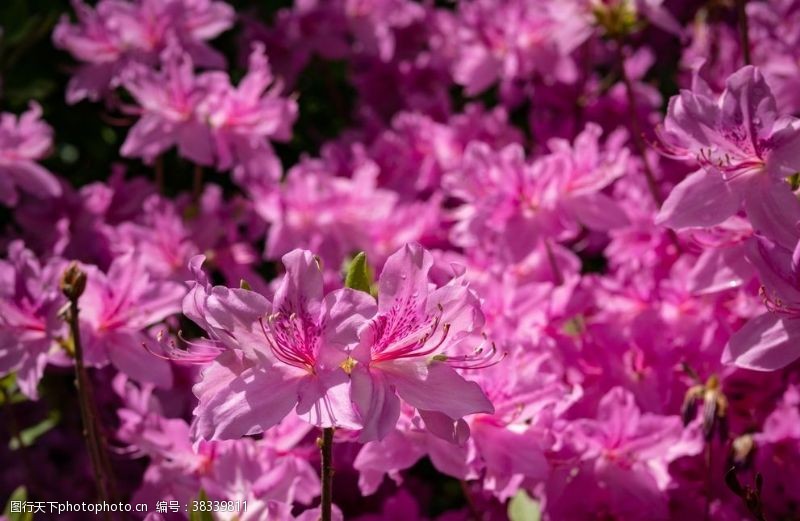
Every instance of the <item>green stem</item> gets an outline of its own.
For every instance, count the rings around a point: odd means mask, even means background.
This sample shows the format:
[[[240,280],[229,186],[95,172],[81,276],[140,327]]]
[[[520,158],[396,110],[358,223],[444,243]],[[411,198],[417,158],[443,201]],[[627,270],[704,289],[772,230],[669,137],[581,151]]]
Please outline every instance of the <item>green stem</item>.
[[[92,392],[91,383],[84,362],[79,322],[79,311],[78,300],[83,290],[81,286],[85,287],[85,275],[78,270],[77,266],[73,264],[67,271],[64,280],[74,280],[83,276],[83,282],[62,282],[62,287],[69,301],[67,320],[71,335],[75,361],[76,385],[83,429],[91,462],[99,500],[107,503],[113,502],[116,495],[105,439],[99,425],[98,415]],[[104,512],[106,521],[111,521],[110,512]]]
[[[477,506],[470,490],[469,485],[464,479],[459,480],[460,486],[465,498],[469,512],[470,512],[470,516],[473,521],[482,521],[483,517],[480,512]]]
[[[747,19],[746,6],[747,0],[736,0],[736,4],[738,24],[740,40],[740,44],[745,65],[749,65],[752,63],[751,59],[749,35],[748,18]]]
[[[644,140],[636,111],[637,104],[634,86],[625,69],[625,58],[623,50],[623,43],[620,39],[617,44],[618,59],[623,83],[625,87],[632,138],[634,144],[641,159],[648,189],[658,209],[663,205],[664,199],[660,192],[654,173],[647,156],[647,146]],[[667,233],[678,254],[682,251],[679,241],[675,233],[672,229],[668,229]]]
[[[155,162],[155,181],[157,189],[159,194],[164,195],[164,173],[163,156],[159,156]]]
[[[712,499],[713,491],[713,459],[711,442],[706,440],[704,450],[704,457],[706,468],[706,476],[705,491],[706,495],[705,502],[705,515],[704,519],[707,521],[711,519],[711,509],[713,498]]]
[[[333,454],[332,450],[334,430],[333,428],[323,428],[322,432],[322,436],[319,440],[319,444],[321,453],[321,479],[322,483],[321,498],[321,521],[332,521],[332,493],[333,475],[334,471],[332,458]]]
[[[203,191],[203,168],[200,164],[195,164],[194,168],[193,181],[193,185],[192,198],[194,203],[198,203]]]

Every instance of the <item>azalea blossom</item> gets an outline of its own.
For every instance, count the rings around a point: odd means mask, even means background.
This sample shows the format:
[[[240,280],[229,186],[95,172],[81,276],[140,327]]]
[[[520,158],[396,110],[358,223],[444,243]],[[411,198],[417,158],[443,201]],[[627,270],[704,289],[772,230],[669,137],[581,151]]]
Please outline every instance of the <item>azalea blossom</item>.
[[[141,259],[134,252],[117,257],[105,273],[93,265],[85,268],[88,282],[85,291],[80,299],[80,324],[84,346],[84,355],[87,365],[102,366],[110,362],[123,373],[138,381],[151,383],[167,388],[172,385],[172,371],[168,361],[153,354],[158,348],[153,338],[149,336],[147,328],[180,311],[180,302],[186,292],[185,285],[176,282],[160,280],[147,273]]]
[[[723,362],[733,363],[740,367],[767,371],[780,369],[800,357],[797,341],[800,336],[800,292],[797,287],[798,275],[798,261],[800,257],[800,248],[790,251],[764,238],[750,240],[748,245],[747,258],[755,267],[762,285],[760,291],[767,311],[751,319],[732,336],[723,355]]]
[[[279,3],[244,0],[74,0],[70,3],[4,0],[1,19],[0,154],[0,411],[0,496],[28,502],[44,498],[74,505],[122,500],[151,509],[131,517],[153,521],[205,518],[232,521],[540,519],[544,521],[710,519],[724,521],[796,519],[800,498],[792,479],[800,470],[800,145],[800,0],[701,2],[650,0],[301,0]],[[64,512],[64,521],[83,521],[86,512]]]
[[[72,23],[66,15],[60,20],[53,33],[55,45],[70,52],[82,64],[69,82],[66,98],[70,104],[86,99],[95,101],[120,84],[122,77],[130,66],[152,65],[158,61],[159,54],[172,42],[176,42],[201,66],[219,68],[225,65],[224,57],[206,43],[234,25],[234,10],[224,2],[211,0],[101,0],[94,8],[79,0],[73,0],[72,4],[78,18],[77,23]]]
[[[477,298],[462,281],[456,279],[437,289],[430,288],[428,275],[433,262],[432,256],[418,244],[409,244],[390,257],[385,264],[378,281],[378,312],[359,332],[359,341],[349,354],[347,361],[352,381],[351,396],[363,426],[360,436],[361,440],[383,439],[393,430],[400,414],[400,399],[418,410],[430,430],[435,430],[441,426],[460,422],[468,414],[493,412],[493,407],[476,383],[464,379],[454,367],[477,368],[494,362],[494,350],[477,351],[473,354],[458,354],[449,350],[480,331],[483,319]]]
[[[55,176],[36,162],[45,157],[52,144],[52,129],[41,120],[42,110],[38,104],[31,102],[29,110],[18,117],[9,113],[0,113],[0,202],[8,206],[14,206],[19,199],[18,189],[40,198],[45,199],[59,196],[62,190],[61,185]]]
[[[773,95],[760,70],[748,65],[727,78],[725,91],[718,97],[713,96],[701,81],[695,91],[684,91],[671,99],[664,127],[664,142],[669,154],[679,158],[693,160],[701,167],[673,189],[657,217],[657,222],[676,229],[694,226],[711,226],[720,223],[744,207],[753,228],[787,247],[793,247],[797,239],[794,225],[800,218],[800,206],[784,179],[800,170],[800,127],[795,119],[779,117]]]
[[[284,256],[285,274],[271,301],[251,290],[211,286],[199,270],[203,257],[196,257],[192,262],[197,278],[194,287],[184,301],[184,312],[226,350],[203,371],[202,379],[193,389],[199,399],[193,431],[196,436],[207,439],[224,439],[262,432],[277,424],[293,410],[311,424],[326,427],[335,426],[356,429],[359,425],[350,406],[347,391],[349,379],[344,367],[347,356],[346,348],[355,343],[358,328],[373,311],[374,304],[369,296],[347,288],[324,294],[322,274],[314,257],[309,251],[295,250]]]
[[[226,74],[212,71],[195,74],[192,57],[177,45],[170,45],[161,53],[161,70],[155,70],[141,64],[129,67],[123,77],[123,83],[139,104],[136,111],[141,113],[141,117],[130,131],[121,149],[122,154],[129,157],[139,157],[149,162],[173,146],[178,146],[178,153],[199,165],[214,166],[221,170],[232,170],[242,182],[250,176],[266,176],[275,181],[275,169],[270,167],[275,158],[267,139],[288,140],[291,136],[291,127],[297,115],[297,106],[295,102],[280,95],[280,85],[275,82],[262,46],[256,46],[250,55],[248,72],[238,86],[233,86]]]
[[[21,391],[34,400],[38,397],[37,386],[42,377],[49,353],[64,334],[64,325],[58,314],[65,301],[57,284],[67,263],[58,257],[52,258],[44,265],[18,240],[9,245],[8,260],[0,260],[0,337],[0,375],[16,374]]]

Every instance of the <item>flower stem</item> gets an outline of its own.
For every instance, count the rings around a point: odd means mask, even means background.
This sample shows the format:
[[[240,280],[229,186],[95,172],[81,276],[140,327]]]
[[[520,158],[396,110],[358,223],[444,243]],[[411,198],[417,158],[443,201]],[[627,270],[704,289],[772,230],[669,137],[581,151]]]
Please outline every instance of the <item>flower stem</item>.
[[[193,202],[197,203],[202,195],[203,187],[203,167],[198,164],[194,165],[192,198]]]
[[[704,519],[708,521],[711,519],[711,512],[713,489],[712,490],[713,482],[713,460],[711,441],[706,441],[704,449],[704,457],[706,468],[706,478],[705,491],[706,495],[705,508],[705,514]]]
[[[158,193],[162,195],[164,194],[164,171],[163,156],[158,156],[155,161],[155,181]]]
[[[644,141],[636,110],[636,100],[634,87],[629,77],[625,68],[625,57],[623,51],[621,41],[617,46],[621,77],[625,87],[632,138],[634,144],[641,158],[648,189],[654,201],[659,208],[662,205],[664,200],[659,190],[654,174],[647,157],[647,148]]]
[[[321,521],[332,521],[332,492],[333,474],[334,472],[332,458],[333,453],[332,449],[334,428],[322,428],[322,436],[318,441],[321,453],[321,480],[322,484],[321,497]]]
[[[482,521],[483,517],[478,509],[469,487],[469,484],[463,479],[459,481],[462,492],[464,495],[470,515],[471,521]]]
[[[61,285],[63,293],[67,296],[69,303],[66,318],[70,331],[74,353],[76,378],[75,382],[78,393],[78,398],[84,434],[91,462],[99,500],[107,503],[114,501],[115,493],[112,473],[107,451],[105,438],[100,428],[90,380],[84,364],[83,351],[80,333],[78,300],[85,287],[86,281],[86,275],[73,263],[64,274]],[[111,519],[110,512],[105,511],[106,521]]]
[[[628,113],[632,135],[632,139],[641,159],[648,189],[658,209],[663,205],[664,200],[657,183],[654,173],[647,156],[647,146],[644,140],[636,111],[637,104],[635,92],[633,84],[625,68],[625,58],[622,41],[618,41],[617,45],[618,59],[623,83],[625,87],[628,109]],[[676,234],[672,229],[668,229],[667,232],[669,238],[676,250],[676,253],[680,254],[682,250]]]
[[[746,10],[746,6],[747,0],[736,0],[737,17],[740,40],[740,44],[745,65],[751,65],[751,59],[748,22]]]

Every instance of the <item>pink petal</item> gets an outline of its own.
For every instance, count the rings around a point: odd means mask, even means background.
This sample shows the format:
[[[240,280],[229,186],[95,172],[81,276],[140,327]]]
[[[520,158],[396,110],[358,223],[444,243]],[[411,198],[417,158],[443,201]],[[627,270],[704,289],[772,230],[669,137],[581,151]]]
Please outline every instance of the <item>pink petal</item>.
[[[735,288],[750,280],[754,275],[753,268],[745,258],[743,245],[736,245],[731,247],[725,247],[707,250],[701,253],[694,265],[687,275],[688,289],[695,294],[708,294]]]
[[[445,414],[434,411],[418,410],[420,416],[424,422],[427,430],[436,436],[444,440],[457,445],[462,445],[467,441],[470,435],[470,429],[466,422],[462,419],[454,420]]]
[[[313,254],[306,250],[295,249],[283,256],[282,261],[286,269],[286,273],[276,291],[273,300],[273,308],[276,312],[284,310],[300,313],[302,310],[315,320],[319,315],[319,308],[323,295],[323,280],[321,271]]]
[[[774,134],[771,138],[775,148],[768,153],[766,159],[767,171],[779,180],[792,175],[800,170],[800,125],[796,120],[790,125],[788,125]]]
[[[31,161],[21,161],[9,166],[7,170],[12,176],[17,185],[25,191],[40,198],[56,197],[61,195],[62,191],[61,185],[56,177],[49,171],[43,167]]]
[[[403,400],[417,409],[442,412],[454,420],[475,413],[494,413],[494,408],[477,383],[466,380],[452,368],[442,362],[431,362],[426,369],[421,369],[418,363],[393,362],[385,364],[380,364],[388,382],[395,386],[397,392]]]
[[[720,111],[715,101],[702,95],[695,94],[690,91],[682,90],[679,95],[671,98],[664,123],[664,127],[667,132],[677,137],[688,148],[696,148],[707,147],[716,142],[718,132],[714,129],[717,128]]]
[[[731,191],[729,186],[718,173],[709,172],[701,169],[689,175],[671,191],[655,220],[656,224],[676,229],[699,226],[712,226],[720,223],[735,213],[740,207],[740,197]]]
[[[792,252],[763,238],[755,238],[748,241],[745,255],[747,260],[755,267],[759,279],[771,298],[781,300],[785,305],[794,306],[800,303],[800,289],[797,284],[797,273],[792,258]]]
[[[298,387],[299,399],[296,412],[307,422],[318,427],[336,427],[354,430],[361,428],[361,423],[351,401],[350,390],[350,380],[344,370],[338,369],[333,371],[322,371],[302,379]]]
[[[211,291],[206,302],[206,315],[210,324],[230,332],[243,328],[247,329],[260,318],[264,317],[268,313],[270,308],[269,301],[261,295],[253,291],[244,289],[215,286]]]
[[[358,329],[375,314],[377,307],[374,297],[364,292],[346,288],[334,291],[325,296],[321,313],[324,326],[323,336],[325,345],[345,347],[358,341]]]
[[[593,230],[602,231],[606,231],[626,226],[629,222],[626,214],[616,202],[604,194],[600,193],[595,193],[590,196],[578,198],[569,203],[569,209],[578,221],[585,226]]]
[[[179,154],[183,157],[197,164],[202,165],[209,166],[214,164],[214,149],[209,128],[201,123],[192,121],[178,127],[178,132],[176,138]]]
[[[137,324],[141,324],[142,328],[146,326],[159,323],[168,317],[176,314],[181,311],[181,302],[187,292],[185,284],[168,281],[163,281],[154,285],[151,291],[142,296],[136,310],[136,316],[128,323],[129,327],[135,328]]]
[[[465,47],[459,59],[456,61],[453,73],[456,82],[465,87],[465,93],[470,96],[480,93],[496,81],[501,65],[497,59],[492,56],[481,46],[474,45],[469,47]]]
[[[277,424],[294,408],[298,401],[298,380],[295,375],[283,372],[276,368],[265,368],[255,367],[244,370],[241,374],[228,373],[234,378],[227,380],[227,385],[214,386],[217,392],[209,397],[203,396],[195,411],[196,420],[193,429],[195,435],[204,439],[236,439],[246,435],[257,434]]]
[[[424,455],[423,447],[412,439],[398,432],[392,432],[383,440],[366,443],[361,449],[355,459],[353,466],[359,473],[359,488],[362,494],[369,495],[375,492],[381,484],[385,475],[409,468]]]
[[[509,478],[515,474],[520,474],[528,478],[539,480],[546,478],[549,472],[549,467],[538,438],[532,432],[515,432],[502,426],[479,421],[474,426],[474,440],[486,465],[487,472],[498,480],[504,477]]]
[[[747,184],[747,188],[744,193],[745,210],[754,230],[761,233],[771,240],[792,251],[800,238],[796,225],[800,219],[800,203],[787,183],[783,181],[775,181],[766,176],[760,176]]]
[[[357,366],[351,374],[351,399],[358,414],[362,425],[359,441],[364,442],[381,440],[394,430],[400,415],[400,401],[383,377],[380,372],[371,372]]]
[[[774,371],[782,368],[800,357],[800,320],[793,318],[782,318],[776,313],[765,313],[750,320],[738,331],[730,339],[723,354],[722,362],[727,364],[731,363],[742,368],[764,371]]]
[[[433,264],[433,257],[417,243],[410,243],[389,257],[385,263],[379,279],[379,291],[378,304],[380,313],[385,313],[392,309],[398,302],[413,301],[420,301],[428,294],[428,274]]]
[[[758,150],[758,144],[770,136],[777,114],[776,103],[771,91],[759,69],[752,66],[745,66],[731,75],[726,82],[726,88],[721,98],[722,117],[720,123],[720,128],[724,128],[731,135],[743,135],[752,145],[754,149]],[[739,143],[734,144],[741,147]]]
[[[150,114],[145,114],[140,119],[130,130],[120,150],[120,154],[125,157],[139,157],[148,161],[152,160],[175,144],[175,125],[157,116]]]
[[[162,388],[169,388],[172,384],[172,370],[169,362],[154,355],[145,348],[143,342],[149,342],[153,344],[152,340],[139,333],[112,333],[103,337],[103,342],[107,350],[108,357],[112,364],[123,373],[137,381],[145,383],[152,383]],[[153,345],[151,349],[157,352],[159,346]]]

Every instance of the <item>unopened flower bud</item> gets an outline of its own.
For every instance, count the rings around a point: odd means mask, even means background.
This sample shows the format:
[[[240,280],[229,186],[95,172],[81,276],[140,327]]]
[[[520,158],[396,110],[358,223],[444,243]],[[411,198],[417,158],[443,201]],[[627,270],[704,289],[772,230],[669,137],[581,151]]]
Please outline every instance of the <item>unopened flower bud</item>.
[[[60,286],[63,293],[68,299],[73,300],[78,299],[83,293],[86,287],[87,277],[86,273],[82,270],[77,262],[72,262],[64,272],[61,279]]]

